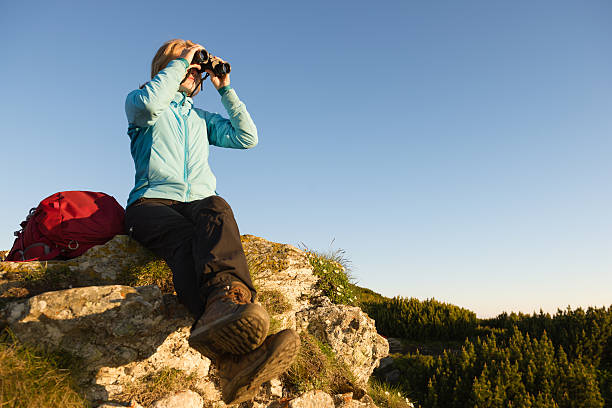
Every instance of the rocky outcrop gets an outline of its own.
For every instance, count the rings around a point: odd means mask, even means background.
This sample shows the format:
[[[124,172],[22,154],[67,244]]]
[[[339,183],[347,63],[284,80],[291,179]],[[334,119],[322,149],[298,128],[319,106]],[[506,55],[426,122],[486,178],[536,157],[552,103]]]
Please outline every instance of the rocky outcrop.
[[[339,362],[345,364],[354,374],[358,385],[364,387],[373,371],[378,365],[380,360],[388,355],[389,348],[386,340],[377,334],[374,320],[362,312],[360,308],[343,305],[332,304],[327,297],[321,297],[316,304],[297,313],[298,326],[300,330],[306,330],[319,339],[330,345],[337,357]]]
[[[200,395],[192,391],[188,390],[180,392],[157,401],[153,404],[151,408],[202,408],[204,401]]]
[[[291,408],[334,408],[334,404],[333,399],[330,395],[324,392],[315,390],[308,392],[289,402],[288,407]]]
[[[110,284],[115,284],[120,281],[122,276],[131,266],[141,264],[147,260],[152,259],[153,255],[135,241],[124,235],[118,235],[104,245],[96,246],[90,249],[82,255],[71,260],[63,261],[1,262],[0,267],[0,284],[15,280],[22,276],[36,273],[41,271],[58,272],[62,271],[74,278],[73,285],[78,286],[84,286]]]
[[[277,313],[269,310],[280,323],[282,328],[288,328],[297,329],[296,313],[311,306],[310,299],[321,295],[321,291],[316,288],[318,278],[314,275],[306,254],[302,251],[290,245],[274,243],[251,235],[243,235],[242,241],[254,282],[259,292],[259,297],[272,296],[286,306]]]
[[[135,383],[163,370],[174,369],[195,380],[190,388],[201,396],[202,402],[196,399],[195,405],[224,406],[220,400],[211,362],[189,347],[187,341],[192,319],[172,294],[163,295],[157,286],[130,287],[116,284],[130,267],[151,259],[151,254],[125,236],[118,236],[105,245],[93,248],[82,256],[71,261],[40,263],[36,262],[18,263],[4,262],[0,264],[0,295],[20,288],[24,274],[43,274],[49,270],[64,271],[70,277],[55,290],[20,299],[16,296],[2,311],[0,318],[24,342],[70,353],[82,361],[77,380],[89,399],[99,403],[125,400],[125,392]],[[318,279],[313,273],[305,253],[291,246],[273,243],[253,236],[243,236],[243,244],[256,286],[262,299],[267,297],[271,316],[277,323],[277,329],[293,328],[299,331],[307,331],[331,346],[339,361],[350,367],[360,386],[364,385],[381,358],[388,354],[388,343],[376,333],[373,321],[358,308],[333,304],[316,289]],[[327,399],[317,393],[292,399],[279,380],[264,386],[252,407],[271,407],[281,396],[297,407],[319,397],[336,406],[331,396]],[[177,393],[151,406],[161,407],[180,406],[173,402]],[[72,288],[61,289],[63,284]],[[345,407],[350,402],[342,400]]]
[[[45,293],[23,301],[12,303],[4,310],[5,320],[18,338],[22,341],[51,349],[67,352],[79,359],[82,367],[77,380],[89,400],[104,401],[116,399],[124,392],[126,386],[135,380],[152,373],[171,368],[183,371],[188,375],[193,373],[206,380],[211,362],[189,347],[187,340],[191,321],[184,309],[173,303],[175,299],[168,299],[165,306],[160,290],[154,285],[136,288],[115,285],[109,286],[85,287]]]

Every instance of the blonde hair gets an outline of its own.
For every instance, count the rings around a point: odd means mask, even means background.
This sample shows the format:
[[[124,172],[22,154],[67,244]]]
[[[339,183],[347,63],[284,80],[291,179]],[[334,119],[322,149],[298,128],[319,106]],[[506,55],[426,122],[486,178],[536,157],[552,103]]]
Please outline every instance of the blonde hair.
[[[163,44],[158,50],[153,59],[151,65],[151,79],[167,66],[169,62],[177,58],[185,48],[195,45],[192,41],[179,39],[172,39]]]

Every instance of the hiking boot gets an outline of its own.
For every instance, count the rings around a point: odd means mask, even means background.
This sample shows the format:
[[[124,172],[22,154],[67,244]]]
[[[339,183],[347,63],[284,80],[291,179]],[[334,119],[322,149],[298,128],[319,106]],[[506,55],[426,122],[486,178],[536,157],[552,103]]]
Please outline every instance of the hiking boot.
[[[247,286],[236,280],[229,285],[217,288],[208,297],[204,313],[193,327],[189,339],[189,344],[205,356],[213,360],[218,356],[225,353],[238,354],[248,353],[262,344],[268,332],[269,326],[269,316],[265,309],[259,304],[251,303],[251,293]]]
[[[261,346],[247,354],[239,356],[235,355],[222,355],[217,362],[217,369],[221,387],[223,400],[226,404],[231,405],[250,400],[255,396],[261,384],[283,374],[291,365],[298,353],[300,345],[299,335],[293,330],[287,329],[273,335],[268,336]]]

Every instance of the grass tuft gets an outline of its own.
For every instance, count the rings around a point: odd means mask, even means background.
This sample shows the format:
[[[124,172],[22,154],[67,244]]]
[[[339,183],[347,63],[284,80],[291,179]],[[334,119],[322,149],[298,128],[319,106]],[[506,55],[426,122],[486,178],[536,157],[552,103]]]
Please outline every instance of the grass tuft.
[[[414,406],[408,398],[401,392],[399,387],[378,380],[373,377],[372,376],[368,384],[368,393],[378,407],[383,408],[413,408]]]
[[[290,387],[298,393],[306,392],[312,390],[322,390],[332,395],[358,391],[356,389],[354,376],[346,366],[338,362],[330,346],[320,341],[308,333],[303,332],[300,334],[301,342],[301,348],[298,356],[288,372],[284,374],[282,378],[285,385]]]
[[[323,294],[328,297],[334,303],[339,304],[354,305],[357,299],[350,273],[350,262],[347,257],[344,250],[339,249],[325,253],[310,250],[306,250],[307,257],[315,275],[320,278],[317,283],[317,287],[322,290]]]
[[[9,332],[5,331],[0,338],[0,407],[13,408],[21,407],[52,408],[60,407],[65,408],[85,408],[90,406],[78,390],[71,377],[70,370],[65,367],[68,361],[67,356],[48,352],[44,352],[19,343]]]
[[[242,235],[241,240],[251,275],[253,279],[264,278],[270,274],[283,270],[289,267],[289,263],[288,256],[292,250],[285,245],[272,242],[268,242],[252,235]]]
[[[149,406],[154,402],[160,399],[177,392],[189,389],[195,391],[195,385],[197,381],[197,376],[193,373],[188,375],[183,371],[177,369],[167,368],[144,377],[126,387],[118,399],[127,402],[135,401],[144,406]]]
[[[269,327],[268,334],[269,335],[275,334],[284,329],[282,321],[278,319],[273,316],[270,316],[270,323]]]
[[[119,278],[121,284],[137,287],[136,286],[156,285],[159,287],[163,294],[175,294],[172,277],[172,272],[164,260],[160,259],[152,259],[141,265],[135,265],[125,271]]]
[[[290,310],[290,303],[282,292],[278,290],[263,290],[258,292],[258,300],[267,311],[272,315],[278,315],[286,312]]]
[[[46,292],[71,288],[77,286],[78,278],[78,272],[65,265],[41,263],[39,269],[15,271],[9,271],[6,276],[10,280],[15,281],[16,285],[0,294],[0,309],[10,302],[34,296]]]

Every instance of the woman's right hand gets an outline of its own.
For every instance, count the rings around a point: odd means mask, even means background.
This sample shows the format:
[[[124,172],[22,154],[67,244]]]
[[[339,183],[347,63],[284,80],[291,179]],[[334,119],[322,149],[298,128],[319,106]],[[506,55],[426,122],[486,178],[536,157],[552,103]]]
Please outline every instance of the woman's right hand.
[[[191,64],[191,62],[196,52],[200,50],[204,50],[204,47],[198,44],[195,44],[195,45],[185,48],[177,58],[183,58],[187,60],[190,64],[188,68],[188,70],[192,68],[197,68],[195,69],[201,70],[201,69],[200,65],[196,64]]]

